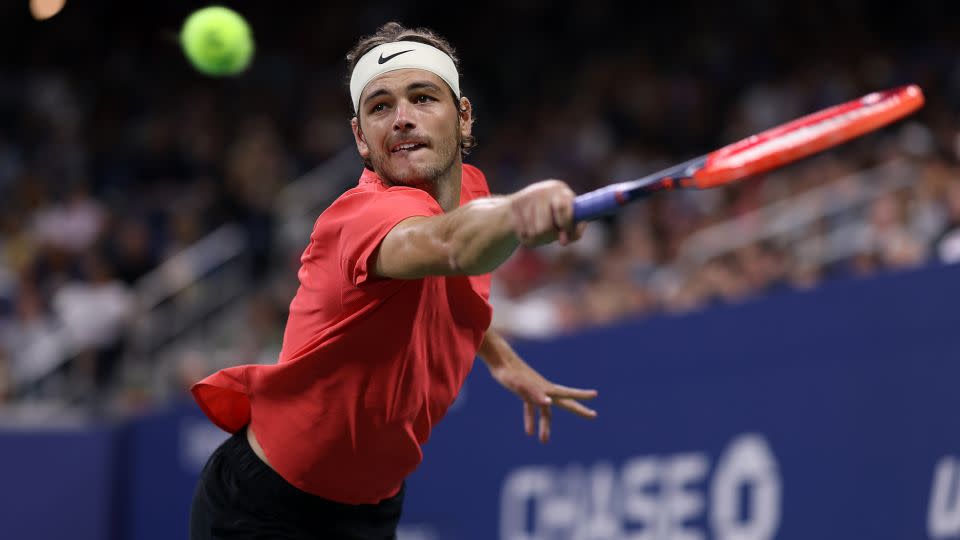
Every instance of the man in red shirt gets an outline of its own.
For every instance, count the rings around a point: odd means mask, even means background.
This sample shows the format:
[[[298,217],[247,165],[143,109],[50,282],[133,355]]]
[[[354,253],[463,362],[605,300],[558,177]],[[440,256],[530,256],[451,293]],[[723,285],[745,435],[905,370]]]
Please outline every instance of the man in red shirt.
[[[193,386],[192,391],[201,408],[216,425],[233,434],[211,457],[201,475],[191,513],[191,538],[394,538],[401,511],[404,480],[422,460],[421,446],[455,398],[477,355],[485,361],[495,379],[523,399],[525,430],[532,435],[538,410],[540,441],[549,439],[552,404],[591,419],[596,413],[578,401],[594,397],[597,392],[564,387],[547,381],[517,356],[504,339],[490,329],[489,274],[521,244],[568,243],[579,239],[583,229],[572,221],[573,192],[561,181],[543,181],[508,196],[491,196],[482,172],[462,162],[462,153],[473,145],[471,103],[461,95],[456,59],[448,43],[429,30],[409,30],[393,22],[363,40],[347,55],[351,72],[350,90],[356,115],[350,124],[365,168],[357,186],[340,196],[318,219],[301,259],[300,287],[292,302],[278,364],[240,366],[219,371]]]

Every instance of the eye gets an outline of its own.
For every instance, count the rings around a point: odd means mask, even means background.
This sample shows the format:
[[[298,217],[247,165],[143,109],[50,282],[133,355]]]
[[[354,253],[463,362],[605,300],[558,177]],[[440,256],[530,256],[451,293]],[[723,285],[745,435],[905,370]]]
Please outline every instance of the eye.
[[[414,101],[418,104],[426,103],[434,101],[436,101],[436,99],[431,96],[423,94],[417,95]]]
[[[379,103],[375,105],[370,109],[370,113],[377,113],[381,112],[386,109],[386,104],[384,103]]]

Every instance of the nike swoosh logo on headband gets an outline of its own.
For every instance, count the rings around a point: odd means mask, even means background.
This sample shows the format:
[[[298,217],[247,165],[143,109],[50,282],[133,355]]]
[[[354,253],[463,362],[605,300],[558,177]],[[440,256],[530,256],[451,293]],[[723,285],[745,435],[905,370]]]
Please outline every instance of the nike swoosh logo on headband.
[[[383,64],[395,57],[405,53],[413,51],[413,49],[409,49],[411,50],[406,50],[402,51],[389,55],[385,57],[383,56],[382,51],[378,60],[378,64]]]

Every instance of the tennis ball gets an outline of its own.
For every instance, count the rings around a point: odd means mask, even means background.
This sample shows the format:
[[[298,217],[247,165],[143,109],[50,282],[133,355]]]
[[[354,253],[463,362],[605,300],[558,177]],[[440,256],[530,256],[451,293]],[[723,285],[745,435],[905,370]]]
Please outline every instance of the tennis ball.
[[[251,30],[246,20],[236,12],[228,8],[220,6],[210,6],[193,12],[185,21],[180,33],[180,42],[185,54],[195,68],[203,73],[213,76],[235,75],[241,72],[250,64],[254,51],[254,44]]]

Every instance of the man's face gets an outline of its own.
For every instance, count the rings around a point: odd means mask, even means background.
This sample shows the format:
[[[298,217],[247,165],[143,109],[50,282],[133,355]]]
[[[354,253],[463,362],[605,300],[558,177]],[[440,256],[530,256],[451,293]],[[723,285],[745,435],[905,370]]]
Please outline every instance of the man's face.
[[[447,173],[456,164],[460,162],[460,143],[463,136],[470,134],[471,125],[469,101],[462,99],[466,112],[460,112],[446,83],[438,76],[428,71],[416,69],[404,69],[385,73],[368,84],[361,95],[358,114],[351,123],[360,155],[371,162],[376,173],[392,184],[409,185],[435,181]]]

